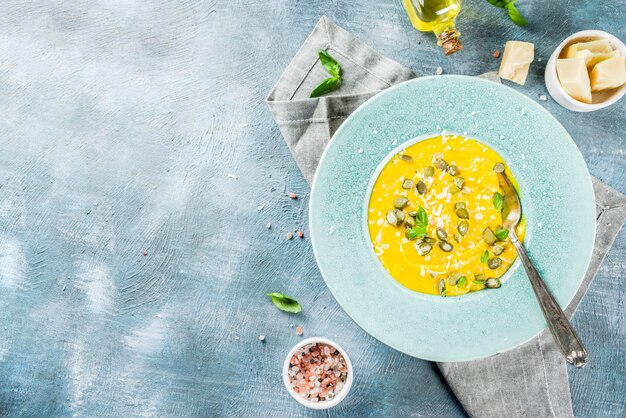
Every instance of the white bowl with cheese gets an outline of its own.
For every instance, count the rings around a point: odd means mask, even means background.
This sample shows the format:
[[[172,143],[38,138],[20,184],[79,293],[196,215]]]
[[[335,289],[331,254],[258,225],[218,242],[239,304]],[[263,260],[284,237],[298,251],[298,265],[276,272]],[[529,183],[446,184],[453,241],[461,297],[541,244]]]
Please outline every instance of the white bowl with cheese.
[[[616,37],[606,32],[597,30],[586,30],[575,33],[564,40],[556,49],[551,56],[546,66],[545,77],[546,86],[553,99],[564,107],[573,111],[582,112],[589,112],[604,108],[618,101],[626,92],[626,82],[619,87],[590,93],[591,86],[590,75],[595,70],[593,80],[597,83],[596,88],[606,81],[607,75],[602,73],[610,70],[610,66],[619,65],[625,59],[620,57],[626,57],[626,45]],[[565,58],[564,53],[568,52],[567,48],[572,47],[575,52],[579,48],[574,45],[603,40],[608,41],[612,51],[601,57],[607,60],[606,56],[616,59],[603,63],[598,69],[594,68],[604,61],[597,62],[593,68],[585,70],[577,67],[582,64],[577,60],[560,60],[557,72],[557,60]],[[577,52],[589,58],[583,58],[585,62],[594,63],[593,53],[585,50],[581,50]],[[559,77],[559,71],[562,75],[563,81]],[[566,84],[568,89],[564,88],[562,82]],[[589,83],[589,88],[584,84]]]

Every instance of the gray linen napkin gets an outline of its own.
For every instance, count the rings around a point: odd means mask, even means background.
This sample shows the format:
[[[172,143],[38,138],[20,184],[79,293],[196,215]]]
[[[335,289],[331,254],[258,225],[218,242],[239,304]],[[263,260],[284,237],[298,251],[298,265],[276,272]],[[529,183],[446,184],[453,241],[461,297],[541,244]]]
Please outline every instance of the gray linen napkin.
[[[365,101],[387,87],[415,77],[411,70],[381,55],[332,22],[323,16],[269,94],[266,101],[280,130],[305,178],[311,183],[320,158],[327,143],[346,117]],[[491,357],[475,361],[437,364],[449,385],[469,415],[475,417],[573,417],[566,363],[548,330],[518,348]],[[565,311],[571,317],[585,293],[626,218],[626,196],[612,189],[594,178],[593,185],[596,198],[597,222],[596,240],[591,262],[581,288]],[[309,99],[308,94],[320,80],[327,76],[318,60],[317,53],[318,48],[328,49],[333,56],[339,56],[346,74],[351,74],[350,80],[346,80],[340,90],[321,98]],[[486,73],[480,77],[500,82],[496,73]]]

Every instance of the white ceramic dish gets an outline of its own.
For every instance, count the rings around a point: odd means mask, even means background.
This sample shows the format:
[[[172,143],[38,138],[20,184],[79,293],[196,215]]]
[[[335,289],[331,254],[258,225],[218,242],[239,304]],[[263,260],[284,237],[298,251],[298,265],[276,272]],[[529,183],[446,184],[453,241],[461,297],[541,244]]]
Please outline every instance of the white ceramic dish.
[[[564,48],[574,43],[579,42],[601,39],[607,39],[615,50],[619,50],[622,56],[626,56],[626,45],[616,37],[606,32],[598,30],[584,30],[573,34],[560,43],[549,59],[545,71],[545,80],[546,86],[550,94],[555,101],[567,109],[578,112],[588,112],[598,110],[606,107],[618,101],[626,92],[626,84],[620,88],[598,93],[593,93],[592,98],[593,102],[589,104],[578,101],[567,94],[559,82],[556,70],[556,61],[561,54]]]
[[[347,395],[351,388],[354,374],[352,364],[348,355],[338,344],[328,339],[321,337],[312,337],[301,341],[292,348],[288,354],[285,360],[282,373],[285,386],[290,395],[298,402],[306,407],[319,410],[331,408],[340,403]],[[288,371],[290,364],[290,360],[298,349],[310,343],[322,343],[336,348],[345,359],[348,371],[346,380],[343,387],[332,400],[313,402],[305,399],[298,395],[291,386]]]

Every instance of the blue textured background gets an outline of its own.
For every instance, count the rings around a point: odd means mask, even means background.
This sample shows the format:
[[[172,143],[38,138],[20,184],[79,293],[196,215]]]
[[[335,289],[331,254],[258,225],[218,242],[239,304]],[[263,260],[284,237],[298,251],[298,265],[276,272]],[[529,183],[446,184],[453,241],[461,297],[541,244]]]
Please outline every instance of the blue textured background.
[[[490,53],[511,38],[536,43],[536,57],[526,87],[514,87],[534,98],[547,93],[541,75],[550,52],[563,38],[577,30],[599,28],[626,40],[623,0],[554,2],[519,0],[519,8],[533,25],[518,29],[497,9],[480,0],[467,1],[458,23],[466,49],[453,57],[443,58],[431,35],[413,31],[398,0],[352,2],[279,0],[146,2],[114,0],[29,2],[6,0],[0,14],[0,416],[283,416],[316,415],[291,400],[281,385],[280,367],[287,351],[299,340],[290,324],[303,325],[306,336],[321,335],[337,340],[350,354],[358,373],[350,397],[329,416],[463,416],[462,410],[432,364],[394,352],[366,335],[337,306],[318,273],[308,239],[286,241],[286,232],[307,226],[308,189],[262,100],[323,13],[377,49],[422,74],[433,74],[439,65],[448,73],[474,75],[498,68]],[[626,411],[626,286],[626,232],[622,231],[573,321],[591,353],[590,367],[570,374],[575,415],[622,417]],[[592,114],[571,113],[549,99],[541,103],[563,123],[579,146],[593,175],[626,193],[626,101]],[[263,293],[281,290],[299,299],[305,310],[295,317],[275,310]],[[296,201],[286,197],[292,190],[300,195]]]

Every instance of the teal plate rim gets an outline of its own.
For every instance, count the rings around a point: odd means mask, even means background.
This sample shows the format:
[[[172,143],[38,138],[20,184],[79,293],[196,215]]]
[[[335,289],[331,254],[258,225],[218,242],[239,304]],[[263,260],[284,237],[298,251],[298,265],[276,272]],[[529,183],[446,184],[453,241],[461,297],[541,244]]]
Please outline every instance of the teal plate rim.
[[[368,333],[389,346],[414,357],[435,361],[466,361],[482,358],[515,348],[539,334],[546,325],[525,273],[516,260],[500,289],[447,298],[420,294],[404,287],[391,278],[371,250],[369,235],[363,225],[372,176],[392,150],[418,136],[442,131],[462,133],[487,144],[503,156],[518,181],[527,225],[526,246],[562,307],[571,302],[583,279],[592,255],[595,233],[595,201],[590,176],[582,155],[567,132],[551,114],[536,102],[506,86],[473,77],[446,75],[417,78],[389,88],[370,99],[348,117],[334,135],[324,151],[312,184],[309,217],[311,241],[317,264],[330,291],[349,316]]]

